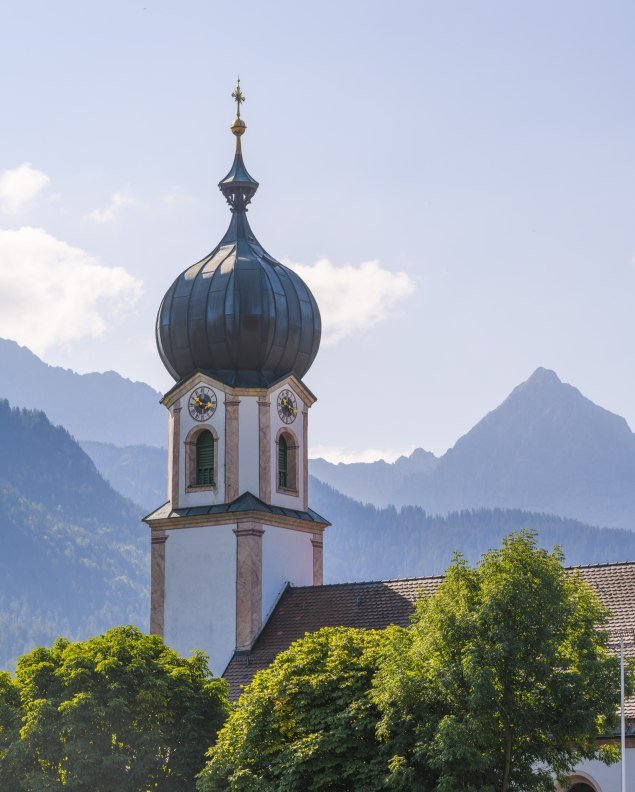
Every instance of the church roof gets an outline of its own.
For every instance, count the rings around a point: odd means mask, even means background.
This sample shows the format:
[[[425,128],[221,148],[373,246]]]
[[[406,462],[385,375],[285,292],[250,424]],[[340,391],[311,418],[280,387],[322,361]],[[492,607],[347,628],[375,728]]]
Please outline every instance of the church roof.
[[[256,672],[269,666],[277,654],[305,635],[321,628],[342,626],[371,629],[380,629],[390,625],[408,626],[412,614],[414,602],[420,592],[432,594],[442,581],[443,577],[424,577],[407,579],[300,587],[286,587],[258,636],[250,652],[235,653],[223,676],[229,681],[231,699],[236,699],[244,686],[250,682]],[[569,571],[578,570],[583,579],[596,589],[601,600],[610,610],[612,615],[607,626],[613,640],[619,640],[620,635],[635,637],[635,562],[571,567]],[[626,714],[629,719],[635,718],[635,697],[627,702]],[[635,657],[635,645],[632,640],[626,644],[626,655]]]

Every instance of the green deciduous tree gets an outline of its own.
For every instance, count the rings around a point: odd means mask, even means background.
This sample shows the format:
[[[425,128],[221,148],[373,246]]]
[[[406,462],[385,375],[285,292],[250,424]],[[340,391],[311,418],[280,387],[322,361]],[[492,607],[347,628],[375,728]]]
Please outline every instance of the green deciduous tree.
[[[0,788],[30,792],[65,789],[81,792],[144,792],[150,790],[177,792],[195,789],[195,776],[203,765],[206,748],[227,715],[226,682],[212,678],[202,653],[186,659],[164,645],[159,637],[146,635],[133,627],[120,627],[84,642],[71,642],[59,638],[51,648],[38,648],[20,658],[14,677],[0,676]]]
[[[583,758],[600,757],[609,761],[611,749],[599,749],[596,738],[614,729],[619,701],[619,661],[609,647],[607,633],[597,630],[609,616],[596,594],[578,575],[565,572],[560,552],[549,553],[538,548],[533,534],[523,532],[506,537],[501,549],[488,552],[476,568],[471,568],[458,556],[447,571],[445,580],[433,596],[418,603],[412,629],[395,644],[375,679],[374,699],[383,713],[379,733],[392,749],[390,786],[399,790],[433,789],[437,792],[506,792],[526,790],[553,790],[553,774],[562,776]],[[430,768],[438,775],[435,784],[430,786]]]
[[[258,673],[239,701],[210,753],[210,761],[199,781],[198,792],[217,792],[221,790],[236,792],[281,792],[285,790],[344,792],[351,790],[381,790],[387,762],[374,733],[379,713],[368,695],[385,643],[395,640],[400,630],[395,628],[381,632],[342,628],[327,628],[306,636],[279,655],[269,668]]]

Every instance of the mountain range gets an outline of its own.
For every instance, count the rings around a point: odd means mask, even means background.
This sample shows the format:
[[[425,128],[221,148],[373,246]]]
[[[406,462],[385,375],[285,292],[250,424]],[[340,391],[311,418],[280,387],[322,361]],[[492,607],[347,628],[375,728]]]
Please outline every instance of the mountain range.
[[[41,411],[11,409],[7,401],[0,401],[0,526],[3,538],[3,553],[0,557],[0,666],[9,666],[16,656],[37,643],[48,643],[58,634],[79,638],[119,623],[135,623],[146,627],[149,579],[147,530],[140,522],[141,514],[164,500],[166,460],[164,449],[141,445],[121,447],[97,441],[85,441],[82,448],[64,428],[53,426]],[[517,509],[490,508],[466,509],[439,516],[418,506],[378,507],[353,500],[312,476],[310,480],[311,505],[334,523],[326,534],[325,573],[328,582],[440,574],[458,549],[472,562],[510,531],[526,527],[537,531],[543,546],[561,545],[570,564],[635,559],[635,532],[594,527],[577,520]],[[387,479],[398,492],[418,476],[434,476],[442,462],[421,451],[392,465],[368,465],[377,488]],[[516,431],[508,408],[536,385],[535,378],[528,388],[517,389],[503,406],[509,431]],[[608,425],[623,433],[622,420],[608,414]],[[496,411],[484,420],[488,434],[492,435],[491,421],[497,418]],[[557,424],[563,421],[562,405],[553,412]],[[585,403],[592,422],[599,413]],[[363,468],[355,467],[356,475],[363,484]]]
[[[456,510],[480,508],[517,508],[569,517],[593,524],[631,529],[635,527],[635,436],[624,419],[594,404],[574,387],[561,382],[554,371],[538,368],[528,380],[517,387],[501,405],[487,415],[439,459],[420,449],[390,465],[380,462],[365,464],[332,464],[322,460],[313,460],[310,467],[313,475],[338,490],[356,499],[377,505],[420,505],[430,514],[446,514]]]
[[[310,505],[334,523],[325,536],[325,574],[328,582],[439,574],[457,549],[471,562],[511,530],[535,529],[543,546],[561,545],[570,564],[635,560],[635,519],[635,437],[624,419],[595,405],[551,371],[539,369],[440,458],[422,449],[393,463],[335,465],[323,460],[310,460]],[[155,390],[112,373],[83,375],[46,365],[28,350],[13,343],[0,341],[0,518],[4,552],[0,556],[0,667],[10,665],[17,655],[37,643],[48,643],[58,634],[79,638],[122,622],[146,626],[149,581],[147,532],[139,517],[165,500],[166,450],[160,447],[165,430],[165,413]],[[2,398],[10,394],[21,407],[37,405],[41,410],[11,408]]]
[[[422,449],[393,463],[335,464],[319,459],[310,460],[310,471],[316,478],[356,500],[377,505],[420,505],[430,514],[445,514],[462,509],[509,508],[548,513],[577,519],[585,523],[630,529],[635,527],[635,436],[624,419],[591,402],[573,386],[563,383],[554,372],[540,367],[440,458]],[[156,449],[164,446],[167,422],[164,408],[159,404],[160,394],[143,383],[127,380],[113,372],[80,375],[68,370],[49,366],[24,347],[0,339],[0,396],[19,406],[40,409],[78,438],[113,486],[149,509],[164,499],[165,464]],[[135,476],[135,470],[144,470],[144,476]]]
[[[44,411],[51,422],[64,426],[76,439],[106,442],[121,446],[136,444],[146,444],[152,446],[165,446],[167,437],[167,420],[165,408],[159,404],[161,395],[145,383],[131,381],[114,372],[79,374],[71,370],[48,365],[29,350],[10,340],[0,339],[0,398],[6,398],[12,405]]]

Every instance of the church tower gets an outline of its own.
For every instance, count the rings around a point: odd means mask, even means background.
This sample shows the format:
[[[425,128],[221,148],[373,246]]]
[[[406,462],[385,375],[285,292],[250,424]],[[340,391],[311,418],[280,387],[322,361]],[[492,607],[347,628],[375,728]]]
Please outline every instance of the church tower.
[[[299,276],[270,256],[254,236],[245,213],[259,185],[248,173],[242,157],[241,138],[247,128],[239,113],[244,99],[239,82],[233,94],[238,114],[231,127],[237,145],[232,167],[219,186],[231,210],[230,226],[216,249],[183,272],[168,289],[158,312],[156,334],[160,357],[177,384],[163,396],[169,423],[167,502],[144,519],[151,529],[151,630],[184,655],[198,648],[208,653],[213,673],[221,675],[235,652],[249,652],[267,616],[287,582],[296,585],[322,585],[323,531],[330,524],[308,507],[308,412],[316,398],[302,381],[317,354],[321,332],[320,314],[313,295]]]

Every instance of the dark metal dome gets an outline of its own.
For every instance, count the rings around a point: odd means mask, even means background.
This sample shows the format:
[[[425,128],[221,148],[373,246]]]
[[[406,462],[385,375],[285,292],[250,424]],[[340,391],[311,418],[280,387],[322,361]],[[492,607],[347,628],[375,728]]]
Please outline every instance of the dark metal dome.
[[[251,231],[246,216],[247,207],[259,185],[248,173],[243,162],[240,137],[246,128],[239,115],[232,126],[237,145],[232,169],[219,185],[231,208],[232,216],[229,228],[218,246],[207,256],[184,271],[174,282],[163,299],[157,316],[156,335],[159,354],[169,373],[178,381],[200,370],[229,385],[248,387],[267,386],[291,372],[300,378],[308,371],[318,351],[321,334],[320,314],[313,295],[299,276],[266,253]]]

